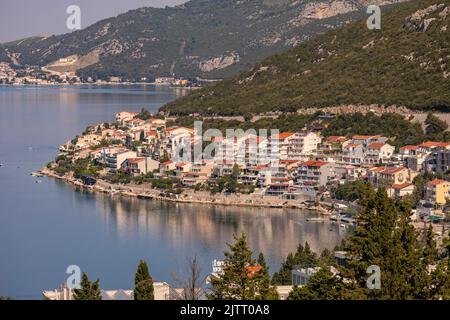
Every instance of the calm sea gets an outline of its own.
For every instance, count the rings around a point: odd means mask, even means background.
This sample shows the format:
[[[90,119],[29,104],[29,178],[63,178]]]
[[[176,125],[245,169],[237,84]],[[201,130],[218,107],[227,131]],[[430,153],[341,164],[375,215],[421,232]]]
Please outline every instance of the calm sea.
[[[3,165],[0,169],[0,294],[20,299],[41,299],[43,290],[54,289],[64,282],[67,276],[65,272],[68,265],[77,265],[92,278],[99,278],[103,289],[132,289],[135,269],[140,259],[147,259],[153,279],[173,283],[173,274],[183,275],[188,259],[195,255],[200,259],[204,273],[210,272],[212,260],[223,258],[223,252],[235,233],[246,232],[253,252],[263,252],[271,267],[271,273],[277,270],[283,258],[307,240],[313,249],[333,248],[344,235],[338,226],[327,223],[307,222],[305,218],[313,214],[293,210],[222,207],[182,204],[171,204],[134,199],[122,199],[105,195],[79,192],[61,182],[46,178],[33,178],[29,174],[46,165],[57,153],[57,147],[85,129],[90,124],[113,120],[116,112],[123,110],[137,111],[144,107],[153,112],[167,102],[187,93],[185,90],[149,86],[103,87],[0,87],[0,161]]]

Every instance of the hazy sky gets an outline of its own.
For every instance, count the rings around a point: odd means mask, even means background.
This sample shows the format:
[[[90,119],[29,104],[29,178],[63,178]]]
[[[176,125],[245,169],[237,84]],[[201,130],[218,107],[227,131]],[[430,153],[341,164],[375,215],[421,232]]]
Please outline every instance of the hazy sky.
[[[187,0],[0,0],[0,43],[23,38],[35,35],[48,35],[59,34],[68,32],[66,25],[66,21],[68,17],[66,10],[69,5],[78,5],[81,9],[81,20],[83,28],[101,19],[117,15],[124,12],[141,7],[148,6],[158,7],[171,6],[185,2]]]

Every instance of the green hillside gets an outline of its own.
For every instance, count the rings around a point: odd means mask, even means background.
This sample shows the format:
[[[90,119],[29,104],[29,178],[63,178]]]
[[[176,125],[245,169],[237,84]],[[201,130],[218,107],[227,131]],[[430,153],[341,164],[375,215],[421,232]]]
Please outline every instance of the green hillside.
[[[230,79],[202,89],[163,107],[162,110],[175,114],[186,114],[197,112],[204,114],[241,115],[249,112],[256,114],[272,111],[293,111],[306,107],[321,107],[352,104],[373,104],[402,105],[410,108],[423,109],[437,108],[450,111],[450,0],[414,0],[397,6],[382,16],[382,30],[368,30],[365,19],[329,32],[282,54],[271,56],[250,70]]]

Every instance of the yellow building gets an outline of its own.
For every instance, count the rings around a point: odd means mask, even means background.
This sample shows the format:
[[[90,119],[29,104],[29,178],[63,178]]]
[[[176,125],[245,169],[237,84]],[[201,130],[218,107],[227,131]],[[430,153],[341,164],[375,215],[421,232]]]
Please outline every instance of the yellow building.
[[[426,186],[425,191],[426,191],[425,196],[426,200],[433,203],[441,205],[446,203],[447,199],[450,199],[449,190],[450,186],[450,182],[442,180],[436,179],[434,180],[429,182]]]

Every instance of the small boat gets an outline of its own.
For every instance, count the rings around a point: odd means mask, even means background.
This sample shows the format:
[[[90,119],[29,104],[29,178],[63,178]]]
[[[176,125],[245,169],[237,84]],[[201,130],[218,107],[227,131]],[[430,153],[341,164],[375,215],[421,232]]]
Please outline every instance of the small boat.
[[[32,172],[30,175],[34,177],[43,177],[43,174],[42,174],[38,172]]]
[[[42,180],[36,180],[35,183],[39,183],[38,184],[42,183]]]
[[[346,227],[346,225],[344,224],[340,224],[340,228],[341,228],[345,229]]]
[[[5,165],[2,163],[0,163],[0,167],[3,167]]]

